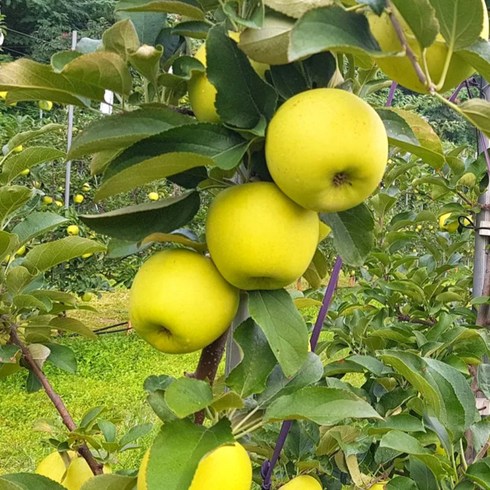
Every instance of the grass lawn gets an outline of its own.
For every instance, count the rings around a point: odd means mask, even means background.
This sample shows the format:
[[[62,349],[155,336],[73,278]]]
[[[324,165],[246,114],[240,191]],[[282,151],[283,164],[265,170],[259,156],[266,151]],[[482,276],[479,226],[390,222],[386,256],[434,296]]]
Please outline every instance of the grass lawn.
[[[120,435],[137,423],[154,422],[158,424],[158,420],[146,403],[143,383],[146,377],[153,374],[166,374],[180,376],[186,371],[193,371],[199,358],[199,353],[177,356],[165,355],[155,350],[135,334],[118,333],[100,336],[98,341],[74,337],[63,339],[63,344],[71,347],[75,352],[78,362],[77,375],[68,374],[46,363],[45,370],[55,389],[61,396],[77,423],[87,410],[96,406],[104,406],[107,410],[105,418],[116,421]],[[57,413],[43,390],[28,395],[24,388],[26,375],[22,372],[0,381],[0,474],[34,470],[36,463],[52,450],[48,443],[49,437],[62,437],[64,430]],[[112,292],[93,302],[99,313],[77,312],[77,316],[84,319],[89,327],[98,328],[126,320],[127,291]],[[114,468],[136,468],[142,456],[143,448],[122,453]],[[148,444],[153,436],[149,435],[142,441],[143,445]]]

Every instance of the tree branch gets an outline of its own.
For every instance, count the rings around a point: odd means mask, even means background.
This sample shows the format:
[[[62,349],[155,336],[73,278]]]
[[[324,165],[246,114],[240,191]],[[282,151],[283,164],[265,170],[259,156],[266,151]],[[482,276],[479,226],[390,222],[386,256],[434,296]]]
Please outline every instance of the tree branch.
[[[64,424],[71,432],[75,431],[77,427],[66,406],[61,398],[54,389],[46,376],[34,359],[26,345],[22,342],[18,334],[16,325],[10,325],[10,337],[11,343],[19,347],[21,351],[24,360],[43,387],[48,397],[52,402],[61,417]],[[94,475],[102,474],[102,465],[97,462],[85,443],[78,448],[78,452],[86,461]]]

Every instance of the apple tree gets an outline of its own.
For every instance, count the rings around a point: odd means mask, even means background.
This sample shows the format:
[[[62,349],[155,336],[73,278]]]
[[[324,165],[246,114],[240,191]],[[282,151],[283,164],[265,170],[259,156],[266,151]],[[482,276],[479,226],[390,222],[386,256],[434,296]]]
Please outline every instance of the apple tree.
[[[155,373],[144,385],[149,403],[163,424],[137,473],[96,476],[84,483],[82,490],[120,488],[176,489],[204,489],[204,483],[234,489],[291,487],[307,475],[310,488],[465,489],[490,488],[489,423],[477,410],[477,398],[489,395],[486,320],[490,281],[485,281],[483,296],[471,298],[471,240],[480,197],[488,183],[489,158],[468,148],[451,148],[416,112],[390,104],[397,85],[428,95],[456,112],[484,135],[490,135],[490,104],[461,90],[473,72],[490,79],[487,9],[482,0],[381,0],[292,2],[187,0],[149,2],[125,0],[117,4],[121,20],[105,32],[98,49],[56,53],[48,66],[24,58],[0,67],[0,90],[8,91],[8,101],[43,99],[90,108],[110,89],[117,94],[116,113],[91,123],[74,141],[67,158],[91,157],[91,172],[103,176],[94,196],[98,202],[164,178],[177,190],[171,198],[80,217],[92,230],[110,237],[109,254],[126,256],[151,246],[166,248],[149,259],[189,256],[216,269],[235,289],[230,301],[222,299],[189,260],[176,267],[165,262],[136,283],[130,309],[134,329],[163,353],[186,352],[189,344],[203,352],[194,373],[177,378]],[[222,482],[243,446],[251,458],[233,484]],[[227,307],[233,308],[234,325],[206,326]],[[277,274],[290,269],[305,250],[311,250],[301,270],[277,282]],[[109,447],[113,430],[94,416],[93,426]],[[23,488],[41,476],[9,475],[1,478]],[[350,287],[335,291],[340,277],[355,277]],[[175,332],[173,323],[190,312],[195,315]],[[81,456],[93,439],[79,434]],[[240,190],[277,188],[282,190],[246,195]],[[195,221],[205,214],[207,238]],[[201,328],[207,329],[204,342],[195,344]],[[228,342],[225,372],[219,367]],[[302,277],[301,289],[285,288]],[[1,348],[18,352],[11,339]],[[231,462],[220,450],[232,447]],[[57,484],[41,479],[46,488],[58,488]]]

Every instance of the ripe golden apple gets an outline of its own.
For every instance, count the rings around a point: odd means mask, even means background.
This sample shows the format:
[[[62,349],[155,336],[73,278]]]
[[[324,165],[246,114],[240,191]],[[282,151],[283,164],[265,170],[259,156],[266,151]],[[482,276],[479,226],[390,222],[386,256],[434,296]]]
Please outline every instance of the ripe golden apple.
[[[160,200],[159,199],[159,194],[156,192],[149,192],[148,195],[149,200],[154,201]]]
[[[307,475],[302,475],[294,478],[286,484],[281,487],[280,486],[280,490],[322,490],[321,484],[314,477]]]
[[[66,231],[68,235],[73,236],[79,235],[79,227],[76,225],[69,225],[66,230]]]
[[[270,182],[254,182],[231,187],[218,194],[209,208],[206,224],[206,235],[209,252],[218,269],[228,282],[243,290],[276,289],[289,285],[303,274],[312,260],[319,238],[319,219],[317,213],[305,209],[298,205],[281,192],[275,184]]]
[[[401,85],[413,91],[424,93],[428,91],[418,78],[412,64],[407,56],[390,56],[383,58],[377,58],[376,61],[379,67],[387,76]],[[383,51],[402,52],[402,46],[394,28],[387,14],[379,16],[372,14],[368,15],[368,19],[372,33]],[[448,47],[442,35],[438,34],[434,43],[427,48],[426,54],[427,66],[432,82],[437,85],[440,81],[448,53]],[[457,54],[453,53],[451,59],[445,80],[439,91],[444,92],[453,88],[474,73],[475,69]],[[421,49],[413,33],[402,18],[401,24],[409,45],[416,55],[421,66],[423,66]],[[481,37],[487,40],[489,33],[489,27],[488,12],[484,0],[483,0],[484,20],[481,32]]]
[[[204,456],[199,463],[193,478],[191,485],[188,490],[250,490],[252,483],[252,467],[250,459],[246,450],[238,443],[221,446]],[[145,454],[143,458],[139,469],[137,483],[137,490],[147,490],[147,478],[146,474],[150,453],[149,449]]]
[[[247,452],[241,444],[235,442],[235,444],[221,446],[204,456],[199,463],[195,473],[189,490],[209,490],[213,489],[240,490],[250,490],[252,483],[252,467],[250,459]]]
[[[208,79],[205,73],[202,72],[198,73],[194,73],[188,84],[188,92],[190,105],[197,119],[202,122],[220,123],[220,119],[215,108],[215,102],[217,91],[212,83]],[[197,51],[194,56],[197,59],[206,67],[206,45],[202,44]],[[251,61],[252,66],[259,76],[263,77],[265,72],[269,66],[265,64]],[[238,32],[229,31],[229,36],[238,43],[240,35]]]
[[[94,476],[93,473],[85,459],[81,457],[74,451],[69,451],[65,452],[63,457],[57,450],[42,460],[38,465],[35,471],[36,473],[47,477],[59,483],[68,490],[80,490],[83,484],[88,480]],[[104,467],[105,473],[110,472]]]
[[[168,353],[186,353],[200,350],[215,340],[227,330],[237,311],[239,300],[239,291],[225,281],[209,258],[196,252],[184,249],[169,249],[157,253],[144,263],[136,275],[132,285],[130,297],[130,319],[132,327],[144,339],[158,350]]]
[[[84,196],[81,194],[76,194],[75,196],[74,194],[73,200],[75,204],[81,204],[84,200]]]
[[[30,173],[30,169],[28,168],[25,169],[20,172],[20,175],[25,176],[29,175]]]
[[[386,482],[379,482],[374,485],[370,487],[370,490],[384,490],[386,489],[386,485],[388,482],[384,481]]]
[[[48,196],[43,196],[42,200],[44,204],[52,204],[54,200],[52,197]]]
[[[451,213],[445,213],[439,217],[439,227],[441,230],[453,233],[457,231],[459,227],[459,221],[456,216]],[[464,225],[468,226],[472,223],[465,217],[462,221]],[[455,221],[448,222],[451,218]]]
[[[53,107],[53,105],[52,101],[46,100],[40,100],[38,103],[38,107],[42,110],[47,111],[51,111]]]
[[[386,131],[381,119],[372,107],[359,97],[343,90],[332,88],[320,88],[299,93],[286,101],[274,115],[267,130],[265,148],[267,165],[273,179],[280,189],[295,202],[308,209],[323,212],[337,212],[349,209],[361,203],[376,190],[384,173],[388,157],[388,141]]]

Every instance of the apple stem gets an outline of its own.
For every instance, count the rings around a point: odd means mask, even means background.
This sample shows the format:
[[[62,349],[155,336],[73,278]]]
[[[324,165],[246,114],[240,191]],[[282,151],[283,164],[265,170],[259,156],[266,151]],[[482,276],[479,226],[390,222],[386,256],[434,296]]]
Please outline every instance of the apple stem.
[[[33,358],[28,348],[21,340],[19,336],[15,325],[11,325],[10,330],[10,342],[20,348],[24,360],[29,367],[29,369],[36,377],[44,389],[48,397],[51,401],[60,415],[64,424],[71,432],[75,431],[77,427],[72,417],[63,401],[59,395],[54,389],[45,374]],[[103,474],[102,465],[97,462],[86,444],[83,444],[78,447],[78,452],[86,461],[94,475]]]
[[[196,379],[208,381],[212,385],[215,379],[217,371],[225,350],[226,342],[230,330],[228,330],[210,344],[203,349],[195,373],[191,376]],[[202,410],[195,413],[194,420],[195,424],[202,425],[205,418],[205,412]]]
[[[414,69],[419,80],[425,87],[427,87],[430,93],[434,93],[435,89],[434,85],[430,79],[426,76],[419,63],[416,55],[408,43],[408,42],[402,27],[398,19],[395,15],[393,10],[393,6],[390,0],[387,0],[388,14],[390,20],[401,44]]]

